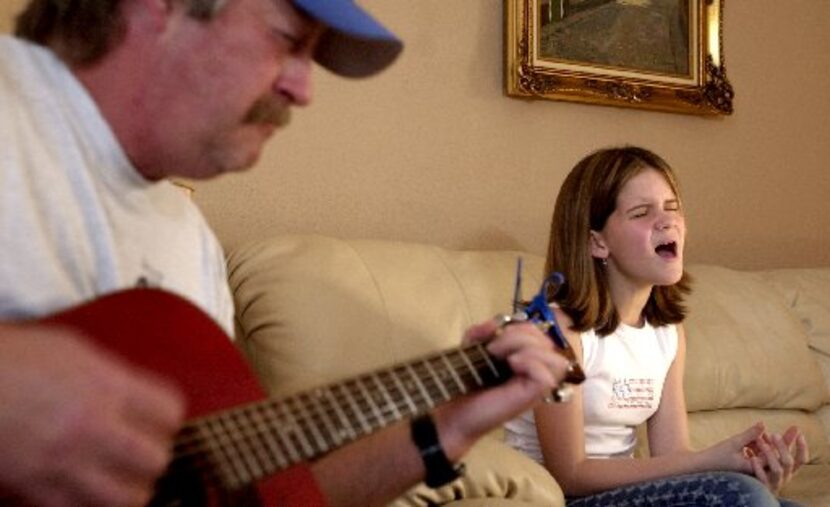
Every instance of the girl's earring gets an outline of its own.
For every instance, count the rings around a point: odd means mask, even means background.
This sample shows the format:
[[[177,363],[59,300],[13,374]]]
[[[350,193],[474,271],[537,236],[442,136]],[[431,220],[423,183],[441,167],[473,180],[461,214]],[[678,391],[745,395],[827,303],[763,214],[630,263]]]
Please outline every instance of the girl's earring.
[[[608,263],[608,262],[607,258],[602,258],[601,261],[601,263],[603,267],[607,267]]]

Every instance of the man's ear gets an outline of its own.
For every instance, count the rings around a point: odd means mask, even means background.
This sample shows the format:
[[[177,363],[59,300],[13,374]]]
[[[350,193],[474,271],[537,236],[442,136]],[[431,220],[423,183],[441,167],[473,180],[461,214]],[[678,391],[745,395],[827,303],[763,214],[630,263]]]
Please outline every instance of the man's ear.
[[[610,253],[601,233],[593,230],[591,230],[589,240],[589,249],[592,257],[599,259],[607,259]]]

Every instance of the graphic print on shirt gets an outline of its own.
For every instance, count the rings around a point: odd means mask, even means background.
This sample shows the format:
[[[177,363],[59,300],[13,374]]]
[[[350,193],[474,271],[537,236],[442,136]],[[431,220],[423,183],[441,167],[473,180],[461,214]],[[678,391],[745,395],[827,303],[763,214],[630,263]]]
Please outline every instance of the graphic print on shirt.
[[[608,409],[637,409],[650,408],[654,406],[655,398],[654,379],[642,378],[618,378],[613,380],[611,400],[609,400]]]

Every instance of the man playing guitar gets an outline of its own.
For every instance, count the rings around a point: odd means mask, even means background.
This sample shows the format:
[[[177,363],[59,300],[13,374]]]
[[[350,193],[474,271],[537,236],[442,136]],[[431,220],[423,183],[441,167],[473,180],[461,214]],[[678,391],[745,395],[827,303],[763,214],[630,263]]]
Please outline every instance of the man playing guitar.
[[[226,281],[221,247],[195,206],[168,182],[171,177],[204,179],[253,166],[265,141],[288,122],[290,108],[310,103],[312,61],[345,76],[368,76],[391,64],[402,48],[400,41],[350,0],[30,0],[17,21],[16,37],[0,36],[0,311],[0,501],[39,505],[143,505],[155,494],[156,480],[169,465],[174,440],[187,416],[188,393],[179,384],[101,346],[84,328],[47,316],[135,285],[156,287],[185,298],[227,333],[232,329],[233,306]],[[545,335],[529,323],[502,327],[486,321],[468,330],[467,341],[487,341],[486,352],[507,362],[513,375],[507,382],[441,405],[415,427],[400,422],[338,449],[296,470],[280,501],[285,504],[382,505],[422,479],[436,476],[431,467],[457,461],[482,434],[532,406],[563,377],[568,366]],[[108,341],[128,340],[114,327]]]

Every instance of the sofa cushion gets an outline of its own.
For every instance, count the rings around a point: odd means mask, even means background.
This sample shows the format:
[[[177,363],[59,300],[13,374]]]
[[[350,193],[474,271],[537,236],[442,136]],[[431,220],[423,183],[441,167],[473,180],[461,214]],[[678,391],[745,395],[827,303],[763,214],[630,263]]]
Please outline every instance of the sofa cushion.
[[[760,276],[784,297],[786,303],[799,317],[807,332],[810,346],[827,356],[830,356],[830,269],[780,269],[761,272]]]
[[[247,245],[229,254],[229,279],[237,307],[238,338],[270,392],[276,395],[284,395],[409,359],[440,349],[458,346],[464,330],[474,323],[511,309],[517,252],[451,251],[428,245],[366,240],[342,240],[319,236],[285,236]],[[526,297],[538,288],[543,259],[524,254]]]
[[[695,265],[688,269],[694,278],[693,292],[689,299],[689,315],[685,324],[687,340],[687,364],[685,382],[688,410],[693,411],[748,407],[779,409],[797,409],[814,411],[828,399],[822,373],[807,345],[807,336],[801,324],[777,293],[757,273],[737,271],[715,266]]]
[[[830,506],[830,488],[828,488],[828,478],[830,478],[830,466],[826,465],[806,465],[800,469],[796,476],[795,480],[791,481],[781,492],[781,497],[796,500],[801,504],[808,507],[825,507]]]
[[[319,236],[284,236],[246,245],[228,256],[229,279],[237,307],[237,340],[253,364],[268,391],[277,397],[290,394],[459,345],[463,331],[472,324],[511,309],[518,252],[451,251],[427,245],[365,240],[342,240]],[[464,478],[435,491],[420,485],[398,501],[401,506],[433,505],[464,498],[476,505],[490,505],[494,498],[503,499],[495,505],[565,505],[560,488],[544,468],[496,439],[484,438],[463,458],[469,469]],[[526,298],[538,289],[543,259],[524,254]]]
[[[319,235],[272,238],[240,248],[229,256],[229,276],[237,306],[238,338],[271,394],[284,395],[409,359],[438,349],[457,346],[463,330],[473,323],[510,310],[517,252],[452,251],[428,245],[366,240],[345,241]],[[690,414],[690,437],[695,447],[704,447],[744,429],[757,420],[764,420],[771,430],[779,431],[791,424],[798,424],[807,435],[814,461],[830,462],[830,452],[815,409],[827,398],[816,356],[828,329],[825,287],[811,285],[813,279],[758,272],[741,272],[713,266],[692,266],[688,269],[695,278],[686,327],[688,350],[685,384]],[[502,498],[495,505],[522,503],[561,506],[561,491],[542,467],[494,440],[484,439],[464,458],[471,470],[465,479],[435,491],[417,487],[399,501],[399,505],[428,505],[462,498],[471,505],[491,505],[492,498]],[[827,488],[812,479],[828,474],[828,464],[806,466],[786,492],[800,499],[825,501]],[[538,289],[543,258],[522,253],[525,263],[525,299]],[[817,412],[830,421],[830,410],[826,405]]]

